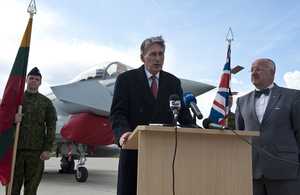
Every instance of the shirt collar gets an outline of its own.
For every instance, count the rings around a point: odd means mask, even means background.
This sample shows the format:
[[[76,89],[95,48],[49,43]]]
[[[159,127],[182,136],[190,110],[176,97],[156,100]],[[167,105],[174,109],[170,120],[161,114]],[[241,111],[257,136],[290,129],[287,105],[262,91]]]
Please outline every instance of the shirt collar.
[[[271,85],[264,89],[270,88],[268,89],[273,89],[274,87],[274,83],[271,84]],[[260,91],[260,90],[256,88],[256,91]]]
[[[148,70],[147,71],[145,67],[144,69],[148,80],[152,75]],[[155,75],[158,80],[159,78],[160,72],[159,72]]]

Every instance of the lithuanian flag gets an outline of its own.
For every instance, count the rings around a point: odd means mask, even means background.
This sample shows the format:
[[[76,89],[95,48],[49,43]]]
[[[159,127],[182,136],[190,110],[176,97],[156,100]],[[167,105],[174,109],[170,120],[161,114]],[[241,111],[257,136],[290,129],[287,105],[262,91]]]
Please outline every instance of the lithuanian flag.
[[[10,180],[10,176],[12,159],[13,133],[14,120],[15,114],[17,110],[17,106],[23,104],[23,99],[25,83],[27,68],[29,51],[31,34],[32,24],[32,18],[30,18],[26,29],[19,49],[14,63],[4,91],[2,100],[0,106],[0,179],[3,185],[8,184]]]

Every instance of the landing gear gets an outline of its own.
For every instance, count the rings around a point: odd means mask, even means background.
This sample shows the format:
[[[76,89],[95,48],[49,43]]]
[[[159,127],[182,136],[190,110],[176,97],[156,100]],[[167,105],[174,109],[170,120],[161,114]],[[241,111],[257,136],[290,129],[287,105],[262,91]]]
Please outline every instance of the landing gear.
[[[60,162],[61,169],[59,171],[62,173],[74,173],[74,167],[75,165],[73,157],[69,163],[68,161],[68,157],[62,157],[61,160],[61,164]]]
[[[79,143],[73,142],[68,142],[68,143],[60,145],[60,152],[57,148],[57,153],[59,153],[59,152],[63,155],[61,159],[61,170],[58,171],[61,173],[75,173],[75,177],[78,182],[84,182],[87,180],[88,176],[88,170],[82,165],[85,165],[86,158],[85,156],[86,146]],[[74,169],[75,166],[74,159],[78,159],[78,163],[75,170]],[[68,158],[72,158],[70,162],[68,162]]]
[[[85,165],[86,158],[85,157],[85,153],[83,149],[82,144],[77,145],[78,144],[74,144],[76,145],[76,149],[78,155],[79,161],[79,163],[77,164],[75,177],[78,182],[85,182],[87,180],[88,176],[88,170],[84,167],[81,165]]]
[[[78,183],[79,182],[85,182],[87,180],[88,176],[88,170],[84,167],[79,167],[75,175],[75,177]]]

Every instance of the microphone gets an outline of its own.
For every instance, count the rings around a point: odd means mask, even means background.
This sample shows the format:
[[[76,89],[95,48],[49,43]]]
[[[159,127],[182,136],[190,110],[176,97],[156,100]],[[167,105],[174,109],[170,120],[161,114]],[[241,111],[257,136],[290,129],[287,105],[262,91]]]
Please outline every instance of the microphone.
[[[226,126],[224,126],[214,122],[214,121],[209,118],[205,118],[207,119],[204,119],[203,123],[203,127],[206,129],[216,129],[223,130],[227,129],[225,130],[230,130],[230,128]]]
[[[197,103],[195,96],[192,93],[188,92],[184,94],[183,95],[183,99],[185,104],[187,108],[191,108],[194,114],[195,114],[198,119],[202,119],[203,117],[203,116],[196,103]]]
[[[178,95],[174,94],[172,94],[169,98],[170,105],[170,109],[173,111],[173,115],[176,120],[178,119],[179,111],[181,107],[180,99]]]

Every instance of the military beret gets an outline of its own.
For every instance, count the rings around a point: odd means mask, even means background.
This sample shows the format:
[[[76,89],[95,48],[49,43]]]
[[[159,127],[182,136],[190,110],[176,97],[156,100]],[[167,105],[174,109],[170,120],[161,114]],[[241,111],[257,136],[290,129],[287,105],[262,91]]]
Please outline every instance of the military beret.
[[[229,88],[229,96],[232,96],[233,95],[231,91],[231,88]]]
[[[28,77],[30,75],[37,76],[41,76],[42,77],[42,75],[40,73],[39,69],[36,67],[35,67],[28,73]]]

